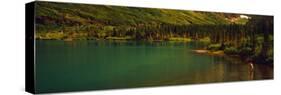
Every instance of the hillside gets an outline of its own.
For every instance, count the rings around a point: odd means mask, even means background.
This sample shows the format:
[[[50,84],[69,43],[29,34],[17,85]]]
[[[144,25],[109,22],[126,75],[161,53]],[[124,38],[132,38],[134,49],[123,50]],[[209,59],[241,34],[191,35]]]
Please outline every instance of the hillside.
[[[188,40],[191,38],[191,35],[198,35],[201,33],[200,38],[205,37],[211,33],[218,30],[222,30],[228,28],[224,26],[236,27],[240,27],[236,25],[241,25],[245,24],[249,20],[240,17],[240,14],[232,14],[209,12],[190,11],[184,10],[159,9],[155,8],[142,8],[119,6],[97,5],[84,4],[66,3],[48,2],[40,1],[36,1],[35,7],[36,9],[36,38],[39,39],[105,39],[127,39],[150,40]],[[198,36],[192,36],[194,40],[200,37]]]
[[[37,24],[53,24],[54,22],[58,24],[70,25],[83,24],[93,24],[114,25],[112,26],[119,25],[134,25],[141,24],[162,23],[179,25],[194,24],[227,24],[231,22],[225,18],[226,16],[231,14],[200,12],[180,10],[176,10],[145,8],[126,7],[118,6],[91,5],[85,4],[62,3],[46,2],[42,2],[37,2],[36,9],[37,7],[36,14],[36,18],[38,22]]]

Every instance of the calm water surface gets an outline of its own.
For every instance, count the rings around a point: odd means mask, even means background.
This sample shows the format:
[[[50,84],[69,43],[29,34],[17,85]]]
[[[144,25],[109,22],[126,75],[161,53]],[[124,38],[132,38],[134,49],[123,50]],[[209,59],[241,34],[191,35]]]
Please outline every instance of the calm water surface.
[[[273,71],[272,67],[265,66],[258,64],[254,64],[254,70],[251,69],[250,65],[233,58],[197,54],[191,51],[202,47],[203,43],[193,42],[146,42],[124,41],[76,41],[68,42],[51,40],[53,41],[42,41],[36,41],[36,81],[36,92],[52,92],[69,91],[102,89],[121,88],[136,87],[165,85],[186,84],[234,81],[268,79],[273,79]]]

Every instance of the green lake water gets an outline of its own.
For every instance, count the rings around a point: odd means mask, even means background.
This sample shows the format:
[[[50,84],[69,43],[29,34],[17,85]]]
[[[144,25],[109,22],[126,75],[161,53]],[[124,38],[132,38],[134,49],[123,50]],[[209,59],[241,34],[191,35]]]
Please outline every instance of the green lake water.
[[[36,91],[41,93],[48,92],[74,91],[83,90],[96,90],[101,89],[124,88],[135,87],[158,86],[166,85],[187,84],[236,81],[250,80],[271,79],[273,78],[273,71],[272,67],[259,64],[254,64],[254,69],[251,69],[251,66],[236,59],[225,57],[213,56],[195,53],[192,50],[200,48],[205,45],[198,42],[146,42],[124,41],[71,41],[71,42],[51,40],[36,40],[36,83],[35,87]]]

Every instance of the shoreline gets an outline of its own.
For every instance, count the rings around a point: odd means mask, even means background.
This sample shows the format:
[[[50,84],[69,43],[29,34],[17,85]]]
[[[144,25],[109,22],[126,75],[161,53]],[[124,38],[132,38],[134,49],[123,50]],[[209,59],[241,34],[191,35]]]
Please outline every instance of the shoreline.
[[[254,64],[262,64],[264,63],[257,63],[252,61],[248,61],[248,59],[247,58],[243,60],[242,58],[241,60],[241,56],[237,55],[229,55],[225,54],[223,50],[213,51],[212,51],[205,49],[198,49],[194,50],[191,50],[194,52],[198,54],[202,54],[212,56],[227,57],[229,59],[238,59],[243,62],[247,64],[251,64],[249,65]],[[267,63],[269,64],[263,64],[266,65],[272,67],[273,67],[273,63]]]
[[[205,54],[215,56],[225,56],[226,55],[223,50],[213,51],[212,51],[205,49],[199,49],[195,50],[191,50],[194,52],[198,54]]]
[[[71,38],[59,39],[55,39],[39,38],[35,38],[35,40],[51,40],[66,41],[77,41],[86,40],[84,41],[90,40],[94,40],[98,41],[101,40],[116,41],[143,41],[154,42],[169,41],[185,42],[197,41],[189,38],[187,38],[175,37],[167,39],[156,40],[146,39],[136,39],[125,37],[126,38],[122,37],[109,37],[104,39],[94,38],[78,38],[74,39],[76,38],[72,39]]]

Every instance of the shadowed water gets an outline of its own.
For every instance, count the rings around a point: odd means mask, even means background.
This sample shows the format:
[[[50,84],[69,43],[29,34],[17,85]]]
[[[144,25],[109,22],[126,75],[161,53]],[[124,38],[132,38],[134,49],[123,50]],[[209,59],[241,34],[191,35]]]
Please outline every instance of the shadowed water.
[[[254,64],[254,69],[251,69],[251,66],[236,59],[226,57],[212,56],[194,53],[192,50],[203,47],[204,44],[197,42],[146,42],[124,41],[74,41],[68,42],[51,40],[49,41],[46,40],[42,41],[36,41],[36,92],[57,92],[66,91],[89,90],[136,87],[151,86],[182,84],[190,84],[201,83],[218,82],[237,81],[248,80],[269,79],[273,79],[273,71],[272,67],[259,64]]]

